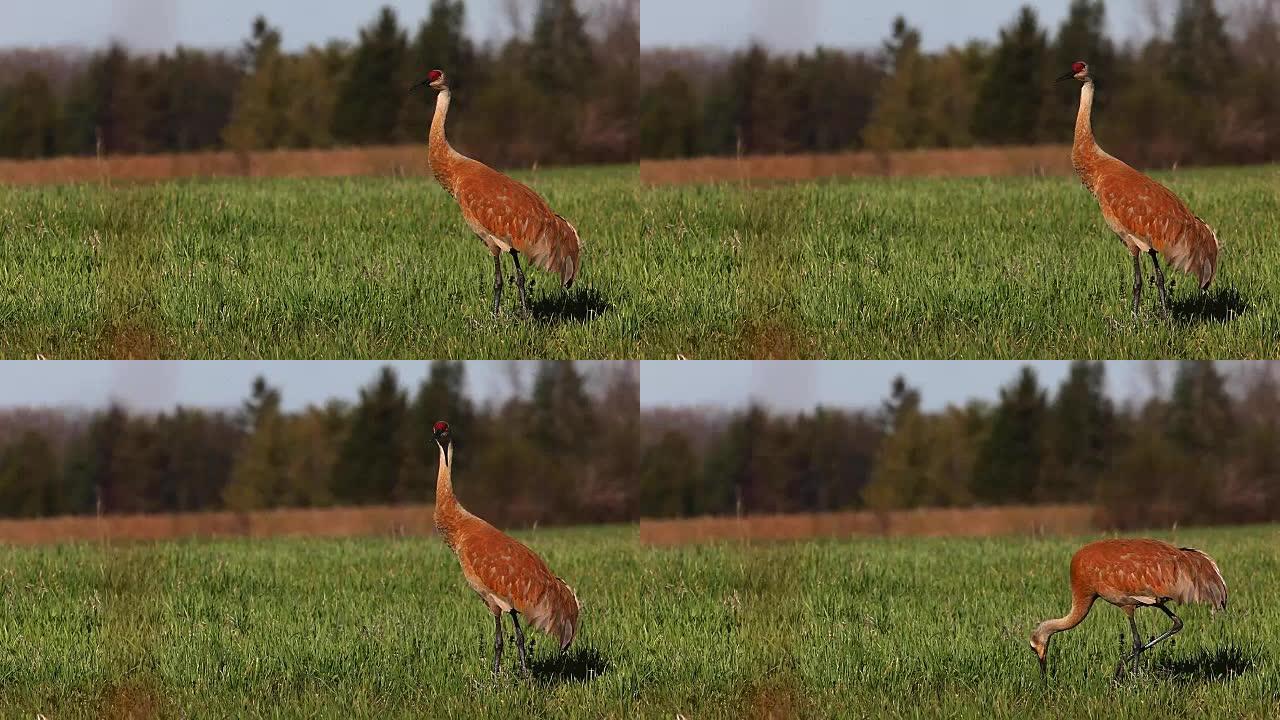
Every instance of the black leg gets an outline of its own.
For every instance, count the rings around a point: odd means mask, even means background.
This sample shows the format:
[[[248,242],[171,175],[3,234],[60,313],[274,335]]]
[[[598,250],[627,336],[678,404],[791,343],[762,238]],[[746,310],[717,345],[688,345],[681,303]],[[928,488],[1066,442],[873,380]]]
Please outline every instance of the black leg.
[[[516,283],[519,291],[524,312],[526,315],[530,315],[529,305],[526,290],[526,285],[524,272],[519,260],[519,252],[512,250],[511,255],[515,266],[516,274]]]
[[[495,677],[500,671],[500,665],[503,648],[503,634],[501,622],[501,612],[494,615],[495,621],[494,661],[493,670]]]
[[[1142,277],[1140,261],[1140,254],[1133,254],[1134,279],[1132,305],[1132,311],[1135,317],[1138,317],[1142,291]]]
[[[528,675],[528,670],[526,660],[526,652],[524,635],[516,612],[512,610],[511,615],[515,630],[522,672]]]
[[[1170,629],[1161,635],[1157,636],[1143,646],[1140,651],[1144,651],[1150,648],[1156,644],[1179,632],[1183,627],[1183,621],[1163,604],[1160,604],[1155,606],[1166,614],[1173,622],[1173,624]]]
[[[494,302],[493,313],[496,317],[499,314],[504,281],[501,268],[501,252],[494,255],[495,272],[494,291]]]
[[[1156,252],[1153,248],[1149,253],[1155,269],[1156,280],[1164,308],[1164,316],[1168,317],[1170,309],[1169,297],[1167,293],[1164,275]]]

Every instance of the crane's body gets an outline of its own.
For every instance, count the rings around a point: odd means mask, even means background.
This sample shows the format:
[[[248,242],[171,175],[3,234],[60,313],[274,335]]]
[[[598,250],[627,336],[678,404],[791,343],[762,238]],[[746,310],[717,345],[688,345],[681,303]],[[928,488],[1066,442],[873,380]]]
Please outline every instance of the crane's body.
[[[529,311],[524,272],[518,257],[523,254],[534,265],[559,276],[564,289],[571,287],[579,271],[582,242],[574,226],[550,209],[545,200],[530,188],[453,149],[446,138],[445,127],[451,96],[444,74],[433,69],[425,82],[438,92],[429,138],[429,163],[436,180],[456,201],[468,226],[483,242],[494,259],[495,274],[494,295],[494,314],[499,313],[503,283],[501,260],[503,252],[512,256],[523,309]]]
[[[1117,669],[1117,675],[1129,659],[1135,660],[1142,652],[1181,630],[1183,622],[1165,605],[1170,602],[1181,604],[1199,603],[1208,605],[1215,611],[1226,609],[1227,588],[1216,563],[1207,555],[1192,548],[1179,548],[1161,541],[1149,539],[1115,539],[1094,542],[1084,546],[1073,555],[1070,566],[1071,610],[1066,616],[1041,623],[1032,635],[1031,644],[1044,671],[1048,643],[1053,634],[1073,628],[1085,619],[1096,599],[1100,598],[1122,609],[1128,617],[1133,637],[1133,655],[1123,659]],[[1174,623],[1170,630],[1144,644],[1134,619],[1134,611],[1140,607],[1154,607],[1165,613]]]
[[[466,510],[454,497],[451,476],[452,446],[447,423],[440,422],[435,425],[435,437],[441,451],[435,501],[434,522],[437,532],[456,555],[467,583],[486,605],[495,619],[495,643],[494,674],[499,672],[503,645],[501,618],[504,613],[510,614],[515,629],[521,666],[527,670],[525,642],[519,619],[520,614],[536,628],[557,638],[561,651],[568,647],[576,635],[580,608],[575,592],[551,571],[543,560],[527,547]]]
[[[1075,171],[1086,188],[1095,196],[1107,224],[1121,239],[1132,256],[1134,269],[1133,312],[1138,313],[1142,290],[1141,255],[1148,254],[1151,258],[1164,308],[1168,312],[1169,302],[1164,277],[1158,255],[1163,255],[1169,265],[1196,276],[1202,290],[1207,289],[1215,276],[1220,245],[1215,232],[1188,209],[1184,203],[1167,188],[1102,150],[1098,145],[1091,129],[1091,115],[1095,86],[1085,63],[1077,61],[1070,72],[1058,80],[1075,79],[1082,81],[1081,95],[1073,143],[1072,160]]]

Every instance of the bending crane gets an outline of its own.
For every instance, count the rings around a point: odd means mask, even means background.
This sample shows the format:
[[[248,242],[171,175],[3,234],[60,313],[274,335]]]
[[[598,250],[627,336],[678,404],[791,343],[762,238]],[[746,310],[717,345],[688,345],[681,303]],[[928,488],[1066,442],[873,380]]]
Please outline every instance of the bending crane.
[[[1184,622],[1167,607],[1167,602],[1208,604],[1215,612],[1226,608],[1227,588],[1217,565],[1208,555],[1191,548],[1179,548],[1153,539],[1115,539],[1089,543],[1076,552],[1071,560],[1070,575],[1072,602],[1070,611],[1064,618],[1043,621],[1033,632],[1030,643],[1040,663],[1041,673],[1045,675],[1047,648],[1054,633],[1072,629],[1086,618],[1095,600],[1099,597],[1121,608],[1127,614],[1133,637],[1133,654],[1122,659],[1116,670],[1117,678],[1130,659],[1136,662],[1141,653],[1181,630]],[[1169,630],[1144,644],[1135,622],[1134,611],[1139,607],[1156,607],[1174,622]]]

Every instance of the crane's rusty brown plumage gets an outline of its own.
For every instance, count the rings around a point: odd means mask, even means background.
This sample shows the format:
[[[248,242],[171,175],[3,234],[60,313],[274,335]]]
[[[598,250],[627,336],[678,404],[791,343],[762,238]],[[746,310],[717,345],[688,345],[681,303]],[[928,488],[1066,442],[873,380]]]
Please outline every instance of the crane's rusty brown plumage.
[[[1134,261],[1133,311],[1137,313],[1140,302],[1142,282],[1140,260],[1142,254],[1150,254],[1155,270],[1157,282],[1166,313],[1169,303],[1163,273],[1157,255],[1163,255],[1169,265],[1196,276],[1202,290],[1207,289],[1216,274],[1220,245],[1215,232],[1197,216],[1170,190],[1104,151],[1098,145],[1091,129],[1091,113],[1094,95],[1094,84],[1086,63],[1078,62],[1060,80],[1075,79],[1082,82],[1081,97],[1075,129],[1072,154],[1073,165],[1083,184],[1096,197],[1106,222],[1125,244]]]
[[[1132,630],[1134,652],[1128,659],[1136,660],[1142,652],[1181,629],[1182,621],[1166,607],[1166,603],[1191,604],[1196,603],[1208,605],[1215,612],[1226,609],[1227,588],[1218,566],[1207,554],[1192,548],[1179,548],[1161,541],[1149,539],[1115,539],[1094,542],[1084,546],[1073,555],[1070,566],[1071,610],[1066,616],[1041,623],[1032,635],[1031,645],[1039,660],[1043,673],[1049,640],[1055,633],[1071,629],[1084,620],[1096,599],[1101,598],[1125,611]],[[1133,614],[1137,607],[1154,607],[1160,609],[1174,621],[1172,629],[1143,645]],[[1128,660],[1123,658],[1117,670],[1117,676]]]
[[[457,202],[467,224],[485,244],[495,261],[494,313],[499,311],[502,289],[501,254],[511,253],[516,270],[516,280],[525,312],[529,311],[524,274],[518,257],[523,254],[536,266],[559,276],[564,289],[571,287],[579,272],[582,242],[574,226],[550,209],[544,199],[527,186],[455,151],[446,138],[445,127],[451,96],[445,75],[440,70],[432,70],[425,82],[438,92],[429,138],[429,163],[436,180]]]
[[[561,651],[567,649],[577,633],[580,606],[574,591],[550,570],[543,560],[527,547],[466,510],[454,496],[451,478],[452,444],[448,423],[437,422],[433,431],[441,452],[437,482],[434,521],[437,532],[456,555],[468,585],[479,595],[495,618],[495,649],[494,674],[499,671],[502,648],[501,615],[510,612],[516,632],[521,666],[526,669],[524,638],[518,618],[521,614],[535,627],[557,638]]]

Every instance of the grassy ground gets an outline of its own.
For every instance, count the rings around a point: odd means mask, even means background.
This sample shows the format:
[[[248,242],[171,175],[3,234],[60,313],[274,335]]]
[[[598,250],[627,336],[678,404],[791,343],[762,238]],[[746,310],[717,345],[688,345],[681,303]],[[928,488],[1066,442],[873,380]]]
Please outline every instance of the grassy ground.
[[[504,295],[506,316],[491,317],[492,263],[449,197],[430,179],[262,180],[185,181],[107,188],[96,184],[0,190],[0,356],[233,358],[270,357],[590,358],[668,356],[691,349],[728,356],[737,319],[734,287],[723,279],[734,272],[736,258],[713,239],[700,238],[673,246],[640,196],[635,166],[520,174],[577,226],[585,244],[582,275],[567,294],[554,277],[532,269],[534,320],[513,317],[519,302],[513,285]]]
[[[579,227],[586,244],[581,282],[566,295],[551,276],[532,270],[534,320],[490,316],[491,262],[447,196],[429,179],[189,181],[107,188],[97,184],[0,190],[0,357],[313,357],[840,358],[1280,357],[1280,167],[1189,170],[1160,176],[1218,231],[1224,245],[1217,281],[1204,297],[1189,277],[1173,271],[1173,320],[1159,318],[1155,287],[1148,287],[1139,321],[1130,315],[1131,265],[1121,243],[1106,227],[1091,196],[1073,179],[910,179],[807,182],[755,188],[723,185],[640,188],[635,167],[555,170],[523,176]],[[506,291],[506,309],[516,310],[514,287]]]
[[[1011,358],[1278,357],[1280,344],[1280,167],[1187,170],[1157,175],[1217,230],[1223,245],[1218,275],[1207,296],[1201,297],[1192,277],[1172,271],[1173,320],[1159,319],[1156,288],[1146,288],[1140,322],[1130,314],[1131,262],[1121,242],[1106,226],[1094,199],[1073,179],[920,179],[833,181],[780,185],[754,191],[751,203],[760,209],[752,236],[767,260],[746,266],[746,283],[760,292],[769,331],[754,353],[784,357],[899,358]],[[1152,277],[1149,261],[1144,261],[1144,276]]]
[[[489,672],[491,622],[443,545],[434,539],[183,542],[105,549],[94,546],[0,549],[4,578],[0,623],[0,716],[88,717],[106,715],[406,717],[669,717],[835,716],[856,717],[1274,717],[1280,709],[1280,619],[1272,599],[1280,589],[1280,529],[1179,531],[1176,542],[1200,546],[1219,560],[1233,593],[1227,614],[1213,618],[1199,606],[1179,611],[1188,624],[1181,635],[1149,652],[1140,671],[1118,686],[1111,681],[1124,615],[1102,603],[1081,626],[1053,640],[1050,679],[1043,687],[1026,636],[1039,620],[1066,613],[1067,561],[1079,540],[871,540],[652,549],[638,545],[633,528],[544,531],[524,536],[577,590],[584,606],[581,633],[566,656],[555,655],[552,642],[535,632],[532,679],[516,679],[510,645],[505,674],[495,680]],[[1144,610],[1138,621],[1148,636],[1164,627],[1160,614]]]

